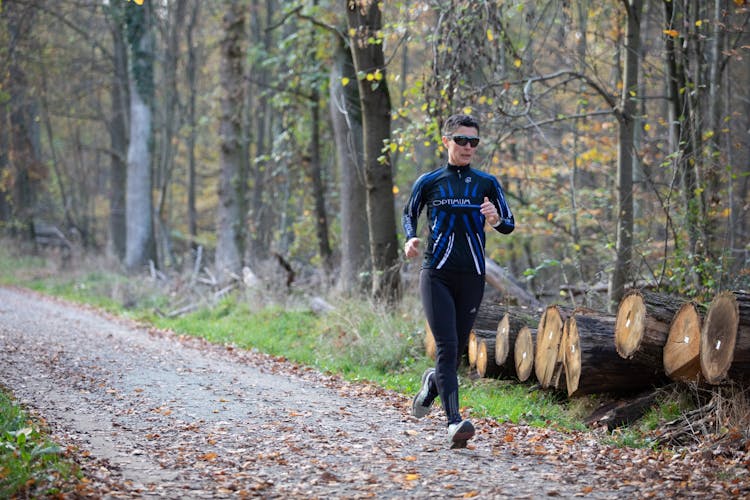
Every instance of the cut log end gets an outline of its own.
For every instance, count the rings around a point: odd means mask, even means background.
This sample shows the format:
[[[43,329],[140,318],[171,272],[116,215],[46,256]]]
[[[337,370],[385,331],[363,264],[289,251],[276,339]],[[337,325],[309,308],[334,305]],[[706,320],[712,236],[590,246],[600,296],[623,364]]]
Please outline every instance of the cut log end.
[[[534,359],[534,333],[529,327],[522,327],[518,334],[514,347],[514,362],[517,376],[520,382],[525,382],[530,376],[532,371]]]
[[[668,336],[663,353],[663,362],[665,374],[672,380],[689,382],[699,380],[701,371],[700,358],[701,319],[696,303],[690,302],[684,304],[676,313],[670,327]]]
[[[497,365],[505,365],[509,352],[509,345],[510,323],[509,317],[506,313],[498,324],[495,345],[494,360]]]
[[[718,384],[726,377],[733,360],[739,322],[739,312],[738,305],[733,293],[725,292],[716,296],[709,307],[701,334],[700,345],[700,363],[701,371],[707,382],[711,384]]]
[[[537,332],[536,350],[534,360],[534,366],[535,374],[542,388],[548,388],[552,382],[557,368],[560,342],[562,337],[564,322],[560,308],[553,305],[546,308],[540,320]]]
[[[581,372],[580,342],[576,319],[574,316],[569,318],[566,323],[566,329],[564,357],[563,364],[565,372],[565,376],[567,392],[569,396],[573,395],[578,389]]]
[[[616,349],[619,355],[624,358],[630,358],[637,350],[642,340],[645,326],[646,306],[642,295],[636,291],[631,291],[620,301],[616,318],[615,329],[615,343]]]

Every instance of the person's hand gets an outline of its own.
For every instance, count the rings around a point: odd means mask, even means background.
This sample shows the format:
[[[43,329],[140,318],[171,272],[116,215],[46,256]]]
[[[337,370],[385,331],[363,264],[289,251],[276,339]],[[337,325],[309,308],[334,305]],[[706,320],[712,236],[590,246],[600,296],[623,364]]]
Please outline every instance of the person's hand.
[[[498,224],[500,220],[497,210],[494,204],[489,201],[488,197],[484,197],[484,202],[480,206],[480,211],[485,217],[488,223],[492,226],[494,226]]]
[[[405,255],[407,258],[411,258],[415,257],[419,255],[419,249],[420,239],[415,237],[408,240],[405,244],[404,249]]]

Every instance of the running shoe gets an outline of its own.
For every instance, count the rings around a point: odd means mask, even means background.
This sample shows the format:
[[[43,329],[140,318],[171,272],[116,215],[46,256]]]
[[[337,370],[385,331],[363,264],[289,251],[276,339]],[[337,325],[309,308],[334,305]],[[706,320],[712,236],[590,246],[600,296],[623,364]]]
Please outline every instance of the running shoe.
[[[473,437],[475,433],[475,429],[472,423],[468,420],[462,420],[462,421],[448,425],[448,431],[451,447],[452,449],[461,448],[466,448],[467,444],[467,441]]]
[[[420,390],[413,399],[412,406],[412,415],[418,418],[421,418],[428,414],[435,399],[435,396],[430,392],[430,387],[435,385],[434,376],[435,378],[435,368],[429,368],[423,373],[421,381],[422,386]]]

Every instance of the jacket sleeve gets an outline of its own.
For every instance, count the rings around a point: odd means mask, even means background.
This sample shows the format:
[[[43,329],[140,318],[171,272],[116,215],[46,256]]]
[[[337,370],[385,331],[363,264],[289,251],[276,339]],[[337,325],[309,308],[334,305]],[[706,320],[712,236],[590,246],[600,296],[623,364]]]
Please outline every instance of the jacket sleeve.
[[[494,190],[494,195],[492,200],[495,205],[501,220],[494,228],[501,233],[508,234],[514,230],[515,226],[514,216],[507,203],[504,192],[498,180],[493,178]]]
[[[403,228],[407,241],[417,236],[417,222],[420,214],[423,208],[422,189],[422,185],[423,175],[415,183],[413,187],[409,198],[403,210],[402,221]]]

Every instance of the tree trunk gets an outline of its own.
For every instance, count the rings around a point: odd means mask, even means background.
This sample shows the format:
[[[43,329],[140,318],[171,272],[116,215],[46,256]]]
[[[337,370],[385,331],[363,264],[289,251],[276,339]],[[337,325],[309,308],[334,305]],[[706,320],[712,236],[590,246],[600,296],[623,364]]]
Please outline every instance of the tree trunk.
[[[358,80],[363,119],[365,178],[367,189],[367,207],[370,235],[370,251],[373,263],[373,295],[377,298],[391,301],[400,299],[399,247],[396,235],[396,224],[393,188],[393,180],[389,148],[384,148],[391,135],[391,104],[387,85],[385,61],[382,39],[381,3],[362,0],[351,0],[346,2],[349,31],[355,34],[350,39],[353,60],[357,74],[362,76]]]
[[[612,393],[640,391],[644,388],[662,384],[664,377],[659,375],[662,371],[660,365],[657,369],[642,364],[634,360],[624,359],[617,353],[612,339],[615,321],[614,317],[577,313],[568,318],[567,335],[564,350],[564,360],[565,378],[568,396],[573,397],[596,393]]]
[[[194,35],[196,31],[200,10],[201,0],[196,0],[193,5],[186,35],[188,58],[186,71],[188,92],[187,120],[188,134],[187,140],[188,160],[187,211],[188,217],[188,229],[190,240],[190,245],[196,260],[198,251],[197,234],[198,230],[197,223],[196,192],[197,188],[195,151],[197,134],[196,105],[198,91],[197,84],[198,51],[194,44]]]
[[[538,324],[536,343],[536,350],[534,360],[534,366],[535,374],[542,388],[549,388],[551,385],[559,368],[558,360],[560,344],[562,338],[564,322],[563,314],[559,306],[551,305],[546,308]]]
[[[635,156],[634,145],[634,131],[636,104],[636,96],[638,85],[641,51],[640,28],[643,0],[623,0],[627,13],[626,47],[624,64],[625,68],[621,102],[622,111],[619,115],[619,137],[617,167],[617,235],[615,268],[613,272],[610,293],[610,303],[613,308],[623,295],[626,282],[632,278],[633,228],[633,164]]]
[[[537,325],[539,321],[534,321],[533,317],[517,309],[513,309],[504,314],[498,325],[496,330],[494,359],[499,366],[503,366],[510,362],[509,356],[516,343],[520,332],[524,327],[531,327]]]
[[[496,332],[493,330],[483,330],[475,328],[471,330],[467,344],[468,365],[473,368],[476,367],[479,345],[480,342],[485,339],[490,339],[494,342]]]
[[[496,263],[490,259],[485,259],[485,264],[486,274],[485,276],[486,282],[499,291],[507,298],[507,302],[520,305],[525,305],[532,308],[539,308],[543,306],[533,295],[520,286],[508,272]]]
[[[245,215],[242,209],[246,187],[243,182],[241,136],[242,138],[242,111],[244,103],[243,67],[244,51],[242,47],[245,19],[242,1],[236,0],[228,0],[224,2],[225,10],[223,21],[224,36],[221,43],[221,61],[220,74],[222,91],[220,129],[221,150],[220,159],[221,170],[219,182],[219,202],[217,212],[217,237],[215,263],[220,282],[227,282],[234,276],[241,276],[241,268],[243,263]]]
[[[504,367],[500,366],[496,363],[494,358],[495,344],[495,339],[482,337],[478,339],[477,347],[476,366],[477,374],[482,378],[498,377],[503,373]]]
[[[750,294],[739,292],[723,292],[715,296],[709,307],[704,322],[701,334],[700,353],[700,364],[702,374],[709,384],[719,384],[727,378],[731,379],[746,380],[750,374]]]
[[[333,258],[329,240],[328,219],[325,207],[325,195],[329,190],[324,188],[323,169],[320,151],[320,98],[317,90],[312,90],[313,98],[311,104],[311,135],[309,173],[312,183],[313,195],[315,202],[315,225],[318,244],[318,252],[320,256],[325,274],[330,277],[333,269]]]
[[[182,0],[170,5],[167,10],[167,39],[163,57],[163,81],[161,86],[163,94],[161,114],[162,120],[160,127],[158,165],[156,175],[158,194],[155,218],[159,260],[166,266],[174,265],[175,257],[172,248],[172,241],[170,227],[170,216],[168,212],[168,203],[175,161],[175,137],[179,130],[179,89],[177,79],[177,68],[181,53],[180,46],[180,35],[184,29],[186,1]]]
[[[129,124],[128,115],[128,54],[123,31],[123,14],[124,6],[120,3],[110,4],[110,28],[112,36],[114,64],[112,79],[111,102],[111,114],[109,126],[111,154],[110,158],[109,213],[109,228],[108,251],[122,261],[126,254],[126,217],[127,159],[128,139],[127,133]]]
[[[516,374],[520,382],[525,382],[531,375],[533,368],[533,363],[535,356],[534,346],[537,335],[537,331],[528,327],[522,327],[518,334],[514,347],[514,362]]]
[[[339,275],[338,288],[345,293],[362,292],[368,282],[362,270],[371,268],[369,249],[368,226],[363,164],[362,117],[358,89],[351,53],[343,43],[338,43],[330,75],[329,85],[330,93],[329,99],[339,174],[341,241],[341,269]],[[349,79],[347,86],[342,83],[342,78]]]
[[[701,316],[697,304],[693,302],[684,303],[676,313],[669,328],[669,332],[663,352],[663,360],[664,370],[667,376],[676,381],[695,382],[699,380],[701,375],[700,360]]]
[[[152,12],[150,2],[146,2],[141,6],[129,3],[126,7],[131,66],[130,81],[130,129],[127,159],[126,218],[126,245],[125,266],[130,271],[138,270],[155,258],[153,231],[152,171],[151,165],[152,113],[154,87],[153,76],[154,40],[152,25]]]
[[[675,314],[684,301],[667,295],[637,290],[631,290],[624,296],[619,305],[614,333],[614,340],[617,351],[622,358],[633,358],[651,366],[658,366],[663,364],[663,350],[666,343],[670,325]]]

